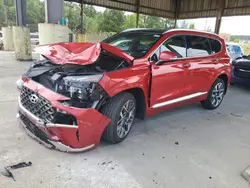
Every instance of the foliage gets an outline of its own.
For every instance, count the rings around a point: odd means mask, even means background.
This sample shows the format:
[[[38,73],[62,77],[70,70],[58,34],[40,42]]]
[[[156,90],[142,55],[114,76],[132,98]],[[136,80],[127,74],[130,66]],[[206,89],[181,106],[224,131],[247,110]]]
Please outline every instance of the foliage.
[[[234,39],[235,44],[236,43],[239,43],[239,39]]]
[[[193,23],[189,25],[189,29],[195,29],[195,24]]]
[[[234,41],[235,39],[242,40],[250,41],[250,35],[231,35],[230,37],[230,41]]]
[[[64,7],[64,17],[68,19],[68,24],[69,28],[73,31],[76,31],[79,26],[81,22],[79,21],[81,21],[80,12],[80,8],[78,4],[65,2]]]
[[[122,11],[120,11],[112,9],[106,9],[103,14],[103,17],[101,22],[99,26],[99,30],[103,32],[120,32],[123,28],[123,27],[125,20],[125,13]]]
[[[243,50],[245,55],[250,55],[250,44],[243,44],[239,45],[241,46]]]
[[[130,28],[136,28],[136,16],[137,18],[136,14],[130,14],[132,15],[127,15],[125,21],[123,29]]]
[[[6,25],[5,20],[5,9],[4,5],[3,0],[0,0],[0,27],[4,26],[5,23]]]
[[[115,33],[127,28],[136,28],[136,17],[137,17],[135,13],[126,15],[125,12],[111,9],[107,9],[103,12],[98,12],[93,6],[89,5],[85,5],[83,11],[84,15],[83,19],[84,27],[84,31],[90,33],[108,32]],[[45,21],[45,17],[44,2],[39,0],[27,0],[27,21],[28,25],[31,29],[31,32],[37,32],[37,23],[42,23]],[[74,3],[64,2],[64,16],[68,21],[68,25],[70,29],[74,32],[79,32],[80,30],[81,18],[80,14],[81,12],[79,3]],[[16,21],[15,10],[15,5],[13,0],[0,0],[0,27],[7,26],[15,25]],[[174,20],[165,19],[163,18],[145,15],[140,14],[139,19],[139,27],[144,28],[172,28],[174,24]],[[5,7],[7,11],[7,23],[6,20],[6,16]]]

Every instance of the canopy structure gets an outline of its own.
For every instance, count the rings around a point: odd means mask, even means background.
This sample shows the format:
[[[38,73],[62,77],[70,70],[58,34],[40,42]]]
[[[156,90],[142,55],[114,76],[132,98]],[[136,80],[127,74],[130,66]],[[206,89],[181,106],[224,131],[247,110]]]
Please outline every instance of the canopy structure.
[[[177,20],[180,19],[202,18],[207,17],[216,17],[216,23],[215,32],[219,33],[221,18],[224,16],[249,15],[250,15],[250,0],[64,0],[66,1],[75,2],[79,3],[100,6],[120,10],[133,12],[138,14],[143,14],[168,18]],[[139,18],[139,16],[136,17]]]

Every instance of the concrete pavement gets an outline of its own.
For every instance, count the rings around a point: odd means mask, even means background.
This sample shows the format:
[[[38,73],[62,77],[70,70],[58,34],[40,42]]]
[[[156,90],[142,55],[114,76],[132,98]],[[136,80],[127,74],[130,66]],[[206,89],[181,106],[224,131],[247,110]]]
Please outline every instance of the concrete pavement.
[[[30,138],[19,126],[16,120],[17,100],[18,92],[14,84],[17,79],[28,67],[30,62],[15,62],[11,53],[0,52],[0,172],[5,166],[22,162],[32,161],[32,166],[12,171],[16,181],[0,175],[0,188],[59,188],[66,187],[77,188],[81,187],[86,188],[90,187],[99,188],[166,188],[248,188],[248,183],[241,177],[241,173],[250,163],[250,139],[249,135],[250,129],[250,89],[234,86],[229,89],[223,103],[217,110],[211,111],[204,110],[199,103],[165,112],[136,123],[127,139],[119,145],[112,145],[104,142],[96,149],[88,152],[76,154],[69,154],[47,149]]]

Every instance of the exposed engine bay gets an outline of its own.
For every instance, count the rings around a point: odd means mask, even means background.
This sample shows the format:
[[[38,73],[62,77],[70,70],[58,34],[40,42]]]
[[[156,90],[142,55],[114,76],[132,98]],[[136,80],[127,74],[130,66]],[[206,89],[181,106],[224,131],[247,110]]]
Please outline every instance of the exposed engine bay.
[[[65,105],[82,108],[93,107],[94,102],[102,99],[104,95],[108,95],[98,83],[103,76],[103,72],[110,72],[122,69],[127,67],[131,65],[127,61],[104,50],[102,50],[98,58],[94,63],[86,65],[72,64],[55,64],[48,59],[43,60],[35,62],[27,72],[22,76],[31,79],[39,83],[49,89],[55,92],[63,95],[68,97],[72,99],[71,101],[64,101]]]

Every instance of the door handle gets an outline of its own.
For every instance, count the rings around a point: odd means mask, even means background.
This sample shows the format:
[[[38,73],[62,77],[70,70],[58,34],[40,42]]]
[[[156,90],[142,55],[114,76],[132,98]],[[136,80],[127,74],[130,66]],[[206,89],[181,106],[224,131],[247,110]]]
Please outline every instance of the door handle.
[[[186,63],[182,64],[182,66],[183,68],[187,68],[191,67],[191,64],[189,63]]]

